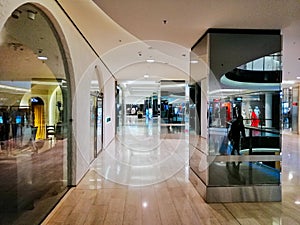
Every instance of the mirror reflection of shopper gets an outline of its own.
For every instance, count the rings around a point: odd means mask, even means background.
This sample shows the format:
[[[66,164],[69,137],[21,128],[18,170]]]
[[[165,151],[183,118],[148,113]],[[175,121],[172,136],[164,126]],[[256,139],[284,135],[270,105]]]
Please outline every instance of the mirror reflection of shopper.
[[[246,136],[245,134],[245,130],[243,122],[243,117],[240,115],[238,115],[237,119],[233,121],[233,122],[231,125],[231,129],[229,133],[228,137],[232,144],[233,149],[232,150],[231,155],[235,155],[235,150],[239,156],[240,154],[240,144],[241,134],[243,138],[244,137]]]
[[[246,184],[246,180],[242,173],[240,173],[240,166],[241,162],[226,162],[227,175],[229,184],[232,185],[241,185]]]
[[[292,118],[291,109],[289,108],[287,115],[289,127],[287,128],[292,128]]]

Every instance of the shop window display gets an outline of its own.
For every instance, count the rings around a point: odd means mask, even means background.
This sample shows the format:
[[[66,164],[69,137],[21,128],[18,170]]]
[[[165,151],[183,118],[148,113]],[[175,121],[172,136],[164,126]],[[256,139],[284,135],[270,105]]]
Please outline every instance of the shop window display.
[[[6,22],[1,32],[2,41],[0,48],[0,148],[0,224],[25,224],[39,224],[42,220],[67,190],[68,179],[67,156],[67,134],[68,128],[67,123],[68,87],[61,48],[57,34],[47,16],[38,8],[31,4],[25,4],[16,9],[20,13],[18,17],[12,15]],[[54,126],[56,130],[54,137],[50,139],[45,132],[48,125]],[[27,17],[28,10],[35,12],[35,18],[31,19]]]

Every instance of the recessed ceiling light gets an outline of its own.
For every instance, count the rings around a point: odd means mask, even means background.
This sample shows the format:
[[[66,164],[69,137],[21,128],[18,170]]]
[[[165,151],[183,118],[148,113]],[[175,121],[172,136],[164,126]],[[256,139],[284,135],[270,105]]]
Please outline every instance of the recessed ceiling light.
[[[155,60],[153,59],[147,59],[146,62],[151,63],[155,62]]]
[[[44,61],[48,59],[46,56],[38,56],[37,58],[40,60]]]
[[[16,10],[12,13],[12,17],[16,19],[18,19],[20,15],[22,12],[20,10]]]
[[[194,64],[198,63],[200,61],[196,60],[191,60],[191,63]]]
[[[146,74],[145,73],[144,78],[149,78],[149,76],[150,75]]]
[[[300,79],[300,76],[295,77],[298,79]]]
[[[35,20],[35,17],[36,15],[38,13],[31,10],[27,10],[27,15],[28,19]]]
[[[284,80],[283,79],[282,84],[294,84],[296,82],[294,81],[288,80]]]

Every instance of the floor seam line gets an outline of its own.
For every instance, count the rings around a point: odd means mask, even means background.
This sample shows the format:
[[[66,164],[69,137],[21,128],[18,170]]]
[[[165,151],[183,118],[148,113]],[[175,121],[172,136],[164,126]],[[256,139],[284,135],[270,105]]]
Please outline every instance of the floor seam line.
[[[233,215],[232,216],[238,223],[239,224],[241,225],[240,221],[236,218],[232,212],[226,207],[225,203],[222,203],[222,204],[226,210],[231,214],[229,215]]]

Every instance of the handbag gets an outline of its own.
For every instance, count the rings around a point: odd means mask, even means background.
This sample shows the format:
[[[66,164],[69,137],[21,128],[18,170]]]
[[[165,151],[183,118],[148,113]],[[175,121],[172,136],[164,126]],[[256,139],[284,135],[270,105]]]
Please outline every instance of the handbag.
[[[227,136],[226,135],[223,139],[221,144],[219,150],[220,155],[227,155],[228,153],[228,145],[230,141],[229,141]]]
[[[227,155],[231,155],[231,153],[233,149],[232,141],[228,141],[227,148]]]
[[[233,149],[233,142],[229,140],[230,139],[226,136],[224,137],[219,150],[220,155],[231,155],[231,153]]]

